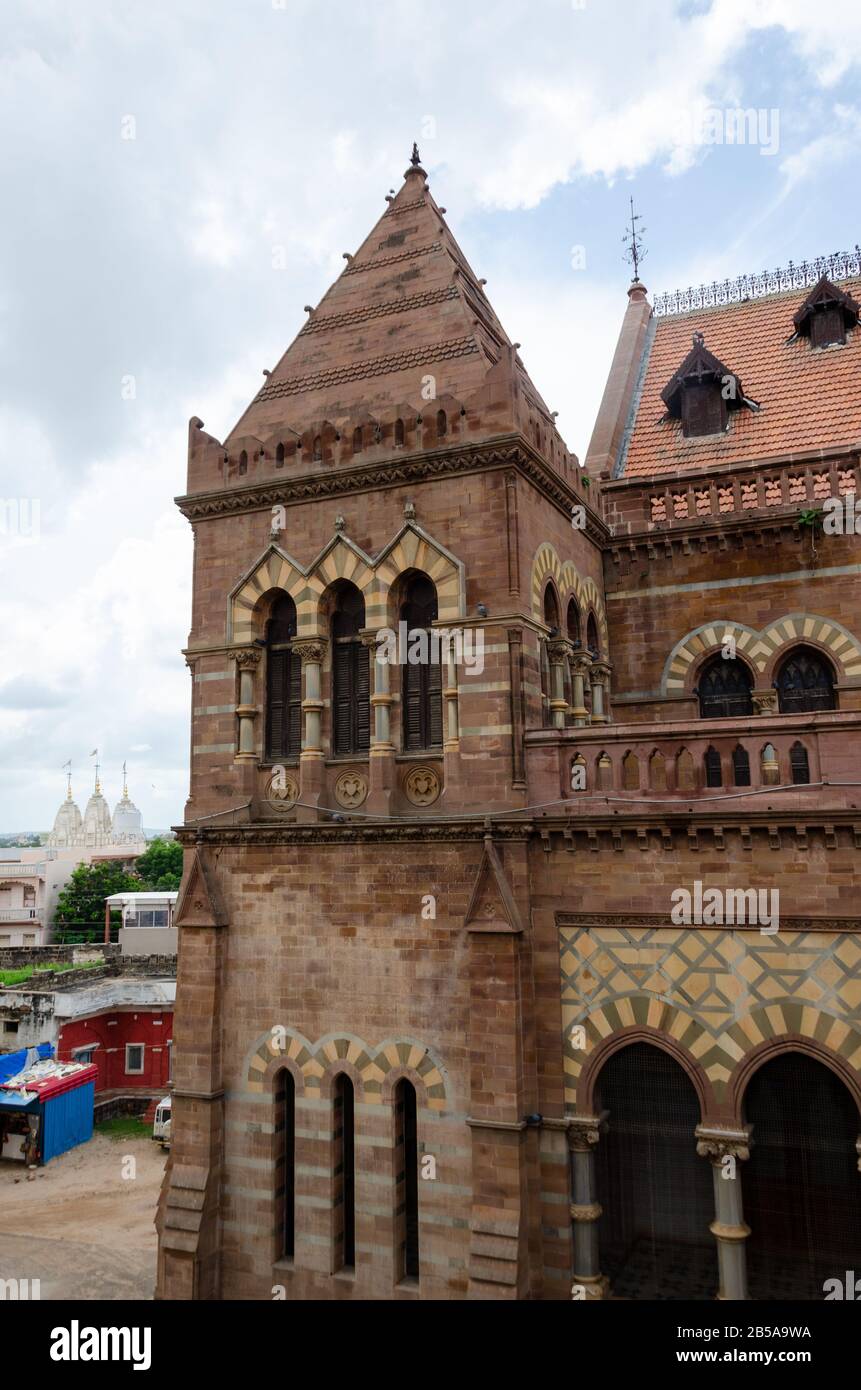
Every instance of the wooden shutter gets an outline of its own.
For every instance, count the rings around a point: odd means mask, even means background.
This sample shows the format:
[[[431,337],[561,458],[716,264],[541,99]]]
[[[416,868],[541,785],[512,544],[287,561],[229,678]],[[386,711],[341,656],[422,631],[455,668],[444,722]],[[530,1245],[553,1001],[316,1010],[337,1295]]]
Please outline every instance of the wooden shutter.
[[[288,704],[285,737],[286,746],[285,750],[288,755],[297,755],[301,749],[302,725],[302,660],[297,654],[290,652],[285,654],[288,659],[288,678],[286,683]]]
[[[354,704],[355,732],[355,751],[368,751],[370,744],[370,651],[359,643],[353,643],[355,675]]]
[[[408,751],[423,748],[422,706],[422,666],[408,662],[404,665],[402,722],[403,728],[403,748]]]
[[[301,699],[302,667],[300,658],[288,648],[269,650],[267,662],[266,756],[268,760],[276,761],[299,753],[301,745]]]
[[[267,759],[277,760],[285,755],[284,738],[284,728],[287,692],[289,652],[269,650],[267,661],[267,712],[266,725],[267,729],[266,752]]]
[[[352,643],[334,643],[332,677],[333,682],[332,699],[332,719],[333,745],[335,754],[343,754],[352,752],[351,724],[351,679],[350,662]]]
[[[426,669],[427,708],[426,717],[427,747],[443,745],[442,707],[442,671],[440,663],[436,662],[430,664]]]

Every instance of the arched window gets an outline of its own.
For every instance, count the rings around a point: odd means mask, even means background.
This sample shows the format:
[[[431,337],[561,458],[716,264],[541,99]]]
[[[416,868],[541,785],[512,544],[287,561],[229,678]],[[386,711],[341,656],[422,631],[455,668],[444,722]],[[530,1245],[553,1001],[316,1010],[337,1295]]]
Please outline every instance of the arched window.
[[[751,785],[751,773],[749,752],[739,744],[733,752],[733,762],[734,784],[739,787]]]
[[[405,429],[403,419],[400,418],[395,421],[394,442],[396,448],[403,447],[405,442]]]
[[[280,468],[284,466],[285,458],[285,447],[283,443],[279,443],[276,450],[276,467]]]
[[[590,652],[595,656],[600,655],[600,647],[597,623],[594,613],[590,613],[587,622],[587,645]]]
[[[790,758],[791,778],[793,783],[798,785],[809,784],[810,778],[809,760],[807,750],[801,742],[797,741],[790,750]]]
[[[275,1146],[276,1202],[276,1259],[293,1259],[295,1243],[295,1081],[291,1072],[286,1068],[278,1073],[276,1080]]]
[[[442,746],[442,688],[440,663],[432,641],[432,625],[438,614],[436,588],[425,575],[417,575],[409,582],[401,609],[401,620],[407,624],[407,659],[403,669],[403,749],[407,751],[436,748]]]
[[[289,595],[285,594],[274,604],[266,630],[267,658],[266,755],[266,761],[275,762],[298,754],[301,747],[302,659],[292,649],[297,630],[297,617],[295,604]]]
[[[598,789],[604,791],[608,791],[612,789],[612,762],[608,754],[604,751],[599,755],[596,766],[596,780]]]
[[[552,584],[548,584],[544,596],[544,621],[551,630],[551,635],[558,635],[560,630],[560,619],[558,599]]]
[[[579,646],[581,642],[581,623],[579,610],[575,599],[571,598],[569,601],[567,611],[567,635],[569,640],[576,645]]]
[[[370,748],[370,674],[368,649],[363,646],[359,635],[365,623],[365,604],[361,592],[352,584],[344,583],[337,591],[332,623],[332,745],[335,756],[363,753]]]
[[[699,696],[701,718],[726,718],[751,715],[753,711],[751,692],[752,680],[749,670],[743,662],[737,659],[727,659],[720,654],[707,662],[700,675],[697,692]]]
[[[355,1265],[355,1155],[354,1088],[349,1077],[342,1072],[337,1078],[335,1089],[333,1134],[334,1142],[333,1188],[334,1212],[334,1270],[353,1269]]]
[[[437,438],[444,438],[447,434],[447,418],[445,410],[439,410],[437,414]]]
[[[248,458],[247,451],[243,450],[240,455],[238,471],[241,476],[247,473],[248,463]]]
[[[313,461],[322,461],[323,455],[322,442],[321,435],[314,438],[313,447],[313,453],[312,455]]]
[[[722,786],[722,771],[720,753],[711,745],[706,751],[704,759],[706,786],[710,788],[718,788]]]
[[[639,761],[634,751],[628,751],[623,760],[623,785],[625,790],[639,790],[640,784],[640,772]]]
[[[404,1078],[398,1083],[395,1093],[395,1187],[396,1236],[398,1280],[419,1278],[418,1172],[417,1103],[415,1087]]]
[[[353,453],[356,454],[362,452],[363,446],[363,432],[361,427],[356,427],[353,433]]]
[[[813,648],[800,647],[793,650],[780,667],[776,682],[781,713],[815,712],[836,709],[833,672],[828,662]]]

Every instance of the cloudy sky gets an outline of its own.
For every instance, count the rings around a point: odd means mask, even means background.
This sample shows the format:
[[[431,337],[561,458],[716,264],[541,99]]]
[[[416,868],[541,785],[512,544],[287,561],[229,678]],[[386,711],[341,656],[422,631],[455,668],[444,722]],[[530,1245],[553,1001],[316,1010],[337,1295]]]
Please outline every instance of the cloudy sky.
[[[398,186],[414,137],[452,227],[575,451],[584,456],[622,313],[628,277],[621,240],[631,193],[643,214],[649,253],[642,274],[652,293],[849,248],[858,240],[861,6],[853,0],[384,0],[4,0],[0,38],[0,159],[4,212],[0,225],[0,618],[0,830],[49,827],[63,790],[61,765],[71,757],[79,803],[92,786],[91,749],[99,747],[107,795],[119,795],[123,758],[129,762],[131,791],[151,828],[180,820],[187,788],[189,678],[181,656],[190,618],[190,531],[171,503],[184,488],[186,420],[198,413],[211,433],[224,437],[298,327],[385,207],[385,193]],[[739,107],[760,111],[758,144],[717,144],[715,114]]]

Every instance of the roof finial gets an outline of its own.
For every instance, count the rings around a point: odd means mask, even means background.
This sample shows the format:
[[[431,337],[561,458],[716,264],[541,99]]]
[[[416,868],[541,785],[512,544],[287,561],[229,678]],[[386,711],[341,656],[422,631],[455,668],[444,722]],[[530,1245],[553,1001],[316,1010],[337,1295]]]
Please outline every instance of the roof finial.
[[[630,197],[630,228],[623,237],[623,242],[626,246],[625,257],[633,266],[634,273],[632,283],[637,283],[639,279],[639,267],[648,254],[643,245],[642,236],[647,229],[637,226],[643,218],[634,211],[633,197]]]
[[[417,142],[414,142],[411,158],[411,163],[413,167],[418,167],[420,164],[420,157]]]
[[[72,767],[71,760],[68,760],[66,764],[63,765],[63,770],[66,771],[67,779],[67,801],[72,801],[71,774],[71,769]]]
[[[127,768],[126,761],[123,762],[123,793],[122,800],[128,800],[127,773]]]

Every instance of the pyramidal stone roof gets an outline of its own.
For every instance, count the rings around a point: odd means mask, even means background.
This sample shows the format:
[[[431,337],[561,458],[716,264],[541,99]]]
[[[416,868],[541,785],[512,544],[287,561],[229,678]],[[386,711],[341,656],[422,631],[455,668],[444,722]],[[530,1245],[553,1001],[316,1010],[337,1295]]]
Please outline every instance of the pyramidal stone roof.
[[[402,187],[357,252],[347,259],[344,270],[322,299],[225,441],[228,450],[246,437],[267,442],[286,426],[299,434],[312,422],[344,422],[365,409],[371,418],[402,409],[430,409],[430,401],[452,397],[462,401],[483,388],[489,371],[500,361],[514,378],[527,406],[555,433],[550,413],[527,374],[478,279],[462,253],[428,187],[427,178],[414,149],[414,161],[406,171]]]

